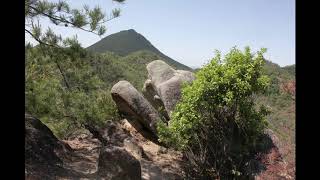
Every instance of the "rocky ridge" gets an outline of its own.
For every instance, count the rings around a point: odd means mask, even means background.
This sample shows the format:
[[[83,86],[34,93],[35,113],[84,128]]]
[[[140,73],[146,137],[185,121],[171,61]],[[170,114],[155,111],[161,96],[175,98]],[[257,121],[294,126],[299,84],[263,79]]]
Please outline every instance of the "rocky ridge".
[[[161,60],[157,60],[147,64],[148,78],[141,93],[127,81],[121,81],[115,84],[111,90],[111,94],[120,112],[127,118],[117,122],[108,122],[105,128],[100,129],[93,134],[89,132],[74,133],[70,138],[62,141],[55,137],[51,131],[41,121],[26,113],[25,119],[26,125],[26,142],[25,146],[26,166],[25,174],[27,179],[142,179],[146,180],[161,179],[183,179],[184,175],[183,167],[186,163],[181,152],[166,148],[160,145],[157,141],[157,134],[156,127],[157,121],[169,121],[172,110],[181,97],[181,85],[184,83],[191,83],[195,78],[192,72],[180,70],[175,70]],[[252,171],[256,179],[292,179],[286,167],[286,164],[282,157],[277,139],[273,132],[268,130],[264,139],[261,140],[269,143],[267,148],[261,149],[261,153],[252,158],[248,167],[248,171]],[[102,138],[105,143],[100,142]]]

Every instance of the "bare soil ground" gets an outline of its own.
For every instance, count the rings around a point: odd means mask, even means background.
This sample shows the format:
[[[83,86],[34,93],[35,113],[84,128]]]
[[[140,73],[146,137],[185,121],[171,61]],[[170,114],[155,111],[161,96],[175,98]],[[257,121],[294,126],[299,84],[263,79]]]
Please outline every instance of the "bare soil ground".
[[[257,176],[254,178],[257,180],[262,180],[266,179],[271,180],[290,180],[295,179],[294,175],[293,174],[292,169],[286,161],[283,161],[279,155],[279,153],[274,149],[273,149],[267,154],[263,155],[260,157],[259,158],[261,159],[262,163],[266,165],[266,170],[261,173]]]

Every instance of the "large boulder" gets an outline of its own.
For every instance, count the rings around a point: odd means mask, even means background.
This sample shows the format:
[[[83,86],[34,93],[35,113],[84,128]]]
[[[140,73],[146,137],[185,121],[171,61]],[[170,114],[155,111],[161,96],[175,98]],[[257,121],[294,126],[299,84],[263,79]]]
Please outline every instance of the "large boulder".
[[[181,97],[181,87],[183,83],[191,83],[195,78],[192,72],[181,70],[176,70],[171,67],[162,60],[155,60],[147,65],[148,78],[145,82],[142,90],[142,94],[135,89],[128,81],[120,81],[112,87],[111,94],[113,99],[117,105],[120,112],[125,115],[129,122],[140,132],[146,137],[145,132],[141,127],[145,128],[152,132],[154,136],[152,139],[157,138],[156,124],[160,120],[167,122],[170,120],[170,114]]]
[[[163,61],[161,60],[156,60],[151,62],[146,66],[148,73],[148,77],[152,82],[152,84],[156,87],[160,84],[170,79],[174,76],[175,72],[175,70]]]
[[[148,77],[149,78],[145,83],[145,88],[142,90],[147,91],[143,94],[148,94],[152,96],[153,95],[153,101],[161,100],[166,111],[169,116],[177,103],[181,97],[181,85],[184,83],[188,83],[192,82],[195,78],[194,74],[189,71],[179,70],[175,70],[163,61],[159,60],[155,60],[147,65]],[[153,88],[149,87],[152,86]]]
[[[25,156],[26,178],[33,178],[38,177],[41,179],[49,179],[55,175],[62,175],[67,173],[62,167],[63,162],[62,159],[68,156],[72,153],[71,147],[56,138],[50,129],[45,125],[38,119],[28,114],[25,114]]]
[[[144,96],[157,111],[158,109],[159,115],[161,115],[163,117],[162,120],[169,121],[170,119],[168,114],[163,103],[163,102],[157,93],[157,92],[154,88],[150,79],[147,79],[144,84],[142,91],[142,92]]]
[[[98,165],[98,172],[99,177],[105,178],[109,180],[137,180],[141,179],[141,167],[140,162],[123,148],[119,147],[111,147],[105,146],[101,151],[99,156]]]
[[[128,81],[119,81],[118,83],[113,86],[111,90],[111,94],[113,99],[117,105],[119,111],[126,116],[127,116],[128,121],[133,123],[133,125],[137,125],[141,124],[141,125],[149,130],[155,135],[157,134],[156,126],[157,122],[160,118],[158,113],[156,109],[144,98],[142,94],[135,89]],[[136,121],[140,122],[138,123]]]
[[[182,73],[178,71],[176,71],[175,75],[170,79],[158,85],[157,89],[160,97],[163,102],[163,103],[168,114],[170,115],[175,106],[180,99],[181,97],[181,92],[182,84],[185,82],[192,82],[193,78],[193,74],[190,72],[184,72]]]
[[[142,90],[143,96],[149,101],[151,105],[157,109],[161,107],[163,105],[162,101],[156,101],[159,99],[155,99],[155,97],[157,94],[157,92],[156,91],[152,85],[151,80],[149,79],[147,79],[144,84]]]

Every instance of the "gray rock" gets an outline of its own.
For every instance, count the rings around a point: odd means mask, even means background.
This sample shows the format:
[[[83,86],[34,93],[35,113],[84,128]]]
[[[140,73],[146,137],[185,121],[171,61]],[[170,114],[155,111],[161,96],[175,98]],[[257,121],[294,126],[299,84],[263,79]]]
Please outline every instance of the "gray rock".
[[[181,86],[183,81],[182,78],[178,77],[179,76],[175,76],[170,79],[158,85],[157,88],[159,95],[160,96],[165,108],[165,109],[169,115],[169,117],[171,113],[177,103],[180,99],[181,95]]]
[[[170,115],[176,104],[180,100],[181,96],[181,86],[184,82],[188,83],[192,82],[195,78],[193,73],[188,71],[180,70],[175,70],[163,61],[159,60],[150,62],[147,66],[149,80],[147,80],[145,86],[148,87],[152,86],[155,92],[149,91],[149,97],[153,95],[154,99],[149,101],[156,101],[154,100],[156,96],[159,96],[168,115]]]
[[[110,121],[107,121],[105,128],[102,129],[102,134],[103,138],[107,140],[108,144],[110,144],[118,146],[122,146],[125,139],[129,137],[129,134],[120,127],[119,124],[113,122],[109,120]]]
[[[157,96],[157,92],[156,91],[151,83],[151,80],[149,79],[147,79],[144,84],[142,91],[144,97],[149,101],[152,106],[156,109],[157,109],[164,105],[163,104],[161,100],[162,99],[157,99],[153,97]]]
[[[160,118],[158,113],[156,109],[144,98],[142,94],[135,89],[128,81],[119,81],[118,83],[113,86],[111,90],[111,94],[113,99],[117,105],[120,112],[126,115],[128,120],[135,121],[139,121],[142,125],[143,126],[148,129],[155,135],[157,134],[156,126],[157,122]]]
[[[193,73],[189,71],[182,70],[178,70],[175,72],[175,76],[179,76],[182,80],[189,83],[193,81],[194,79],[195,81],[195,78],[194,73]]]
[[[139,161],[133,156],[123,148],[119,147],[104,147],[101,151],[99,156],[98,165],[98,172],[97,172],[100,177],[112,180],[140,180],[141,178],[141,166]]]
[[[72,151],[71,147],[62,141],[57,138],[49,128],[38,119],[29,114],[25,113],[25,176],[34,179],[51,179],[55,176],[60,175],[64,175],[68,173],[68,171],[62,168],[63,159],[72,155]]]
[[[132,154],[135,158],[139,159],[143,158],[144,154],[143,148],[140,146],[138,144],[133,138],[126,138],[124,141],[124,146],[126,150]]]
[[[169,119],[170,119],[168,114],[165,110],[165,106],[164,106],[163,102],[157,93],[157,92],[154,88],[152,84],[150,79],[147,79],[144,84],[144,86],[142,90],[142,92],[144,96],[150,103],[159,113],[159,115],[161,115],[163,117],[162,120],[169,121]]]
[[[163,82],[167,81],[168,80],[174,76],[175,70],[163,61],[161,60],[157,60],[150,62],[147,66],[148,76],[150,80],[151,80],[154,87],[156,87]]]

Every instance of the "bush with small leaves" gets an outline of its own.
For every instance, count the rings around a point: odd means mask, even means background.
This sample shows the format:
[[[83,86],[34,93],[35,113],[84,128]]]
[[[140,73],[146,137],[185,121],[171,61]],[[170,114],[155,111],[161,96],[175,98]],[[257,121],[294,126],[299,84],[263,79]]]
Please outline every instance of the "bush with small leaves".
[[[263,105],[257,108],[255,104],[255,99],[259,93],[263,92],[267,89],[269,82],[268,77],[262,74],[262,69],[264,62],[263,54],[267,49],[262,49],[255,54],[251,53],[248,46],[243,52],[234,47],[222,60],[221,55],[217,50],[217,55],[205,66],[196,73],[196,80],[190,85],[185,85],[182,90],[182,98],[175,108],[168,125],[160,122],[158,128],[160,141],[184,151],[189,160],[193,170],[193,174],[197,174],[201,177],[218,177],[222,178],[242,176],[244,173],[242,169],[245,158],[256,144],[259,137],[267,125],[265,118],[269,111]]]

